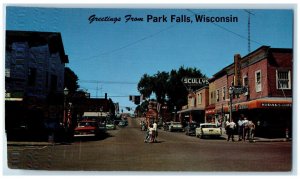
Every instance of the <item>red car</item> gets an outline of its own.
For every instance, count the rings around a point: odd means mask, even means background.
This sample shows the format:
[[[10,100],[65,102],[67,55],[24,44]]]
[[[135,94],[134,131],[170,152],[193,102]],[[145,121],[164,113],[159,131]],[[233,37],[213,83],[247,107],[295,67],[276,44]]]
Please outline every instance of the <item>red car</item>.
[[[74,133],[74,137],[97,137],[99,134],[99,126],[97,122],[92,120],[83,120],[79,122],[76,128],[75,129]]]

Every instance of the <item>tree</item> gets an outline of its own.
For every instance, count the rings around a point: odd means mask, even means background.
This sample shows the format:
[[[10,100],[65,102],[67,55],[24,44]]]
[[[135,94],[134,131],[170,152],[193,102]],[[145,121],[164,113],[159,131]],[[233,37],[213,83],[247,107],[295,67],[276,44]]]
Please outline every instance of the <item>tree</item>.
[[[151,95],[153,91],[154,86],[153,81],[153,77],[150,76],[146,74],[144,74],[138,84],[138,90],[145,98],[149,98]]]
[[[146,97],[150,97],[153,92],[156,96],[156,101],[162,104],[167,101],[169,109],[173,109],[175,105],[179,110],[183,105],[187,104],[186,96],[187,97],[189,90],[183,83],[182,80],[185,77],[204,78],[208,78],[203,74],[202,74],[200,70],[195,68],[186,68],[182,66],[177,70],[171,70],[171,72],[158,72],[152,76],[144,74],[138,84],[138,89],[141,94]],[[191,87],[191,91],[201,87]],[[168,96],[168,99],[165,97]]]
[[[71,93],[75,93],[75,91],[79,88],[78,81],[78,77],[69,67],[65,67],[64,80],[64,87],[68,88],[69,92]]]
[[[203,74],[202,74],[200,70],[195,68],[184,68],[184,66],[182,66],[177,70],[179,71],[173,70],[170,73],[170,77],[168,83],[167,94],[169,98],[169,105],[172,105],[178,107],[176,108],[181,108],[182,106],[187,104],[186,97],[188,94],[188,88],[183,84],[182,79],[185,77],[204,78],[208,78]],[[198,86],[199,87],[191,87],[191,90],[195,90],[198,88],[202,88]]]

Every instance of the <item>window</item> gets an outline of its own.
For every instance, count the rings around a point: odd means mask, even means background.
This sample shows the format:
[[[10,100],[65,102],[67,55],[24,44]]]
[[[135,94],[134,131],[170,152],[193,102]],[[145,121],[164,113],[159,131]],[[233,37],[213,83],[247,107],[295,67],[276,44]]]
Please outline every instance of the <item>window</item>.
[[[261,92],[262,88],[261,75],[261,70],[259,70],[255,72],[255,84],[256,92]]]
[[[219,101],[219,97],[220,93],[219,95],[219,90],[217,90],[217,92],[216,96],[217,94],[216,98],[217,102]]]
[[[276,71],[277,77],[276,75],[277,85],[277,89],[291,89],[291,85],[290,80],[291,82],[290,75],[290,71]]]
[[[243,79],[243,86],[248,86],[248,76],[244,76]]]
[[[198,92],[198,97],[197,101],[198,99],[198,104],[202,104],[202,93],[199,94]]]
[[[37,71],[35,68],[29,68],[28,73],[28,85],[31,86],[35,86],[36,83]]]
[[[226,87],[223,87],[222,95],[222,99],[225,100],[226,96]]]

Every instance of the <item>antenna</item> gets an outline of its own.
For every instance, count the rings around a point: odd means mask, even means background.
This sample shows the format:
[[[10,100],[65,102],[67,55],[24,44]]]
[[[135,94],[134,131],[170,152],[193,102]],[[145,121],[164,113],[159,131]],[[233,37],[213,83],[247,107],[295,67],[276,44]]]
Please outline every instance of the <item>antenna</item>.
[[[247,10],[244,11],[248,13],[248,53],[252,52],[251,51],[251,43],[250,45],[251,39],[250,33],[251,21],[251,17],[250,19],[251,15],[254,15],[251,11]]]

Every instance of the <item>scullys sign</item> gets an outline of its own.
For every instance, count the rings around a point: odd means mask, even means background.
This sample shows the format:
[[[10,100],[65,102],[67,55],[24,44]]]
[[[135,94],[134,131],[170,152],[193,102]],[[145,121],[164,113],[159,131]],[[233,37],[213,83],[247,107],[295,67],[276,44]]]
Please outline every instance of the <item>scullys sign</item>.
[[[191,86],[199,86],[203,85],[208,84],[208,80],[205,78],[183,78],[182,81],[183,83],[188,85]]]

